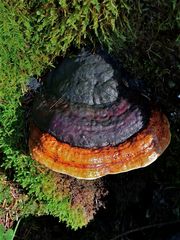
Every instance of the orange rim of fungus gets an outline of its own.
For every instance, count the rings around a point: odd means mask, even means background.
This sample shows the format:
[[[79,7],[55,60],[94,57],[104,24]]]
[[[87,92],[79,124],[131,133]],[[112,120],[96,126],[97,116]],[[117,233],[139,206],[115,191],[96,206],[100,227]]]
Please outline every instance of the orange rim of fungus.
[[[73,147],[66,143],[60,142],[54,137],[47,133],[41,132],[33,123],[31,127],[29,142],[29,147],[32,158],[54,171],[66,174],[81,179],[95,179],[110,174],[116,174],[147,166],[156,160],[168,146],[170,141],[170,132],[168,120],[164,114],[156,110],[151,112],[151,116],[149,122],[145,129],[142,130],[124,142],[116,146],[110,146],[97,149],[92,149],[76,147]]]

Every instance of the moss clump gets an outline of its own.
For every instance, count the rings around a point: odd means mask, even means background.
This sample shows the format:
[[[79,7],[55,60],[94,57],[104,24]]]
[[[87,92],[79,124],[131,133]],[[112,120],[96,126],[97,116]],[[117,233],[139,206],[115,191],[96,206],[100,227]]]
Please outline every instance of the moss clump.
[[[28,194],[23,193],[22,189],[19,185],[7,180],[6,176],[2,172],[0,176],[0,224],[3,224],[7,228],[12,227],[13,223],[19,219],[32,215],[38,216],[45,215],[52,215],[58,217],[61,221],[65,221],[67,225],[75,229],[87,225],[88,222],[93,219],[95,212],[103,205],[101,198],[107,194],[104,188],[101,180],[95,181],[88,181],[78,180],[65,175],[54,173],[40,166],[36,166],[38,170],[32,182],[29,178],[22,173],[18,177],[21,181],[21,185],[28,190]],[[24,176],[24,181],[20,178]]]
[[[125,67],[129,69],[136,77],[142,78],[148,80],[149,84],[154,88],[160,92],[171,84],[173,89],[173,85],[170,81],[178,85],[178,73],[180,66],[178,63],[179,50],[180,38],[178,30],[180,26],[180,11],[179,13],[180,4],[176,1],[172,0],[170,1],[160,0],[156,2],[150,1],[134,1],[130,6],[131,0],[125,2],[127,2],[129,6],[129,12],[125,15],[129,26],[126,30],[121,28],[118,23],[116,30],[116,34],[111,34],[109,41],[114,53],[119,57]],[[122,34],[126,40],[122,42]]]
[[[0,173],[0,224],[1,224],[6,228],[11,228],[15,220],[16,221],[20,217],[23,211],[21,210],[23,209],[25,204],[31,204],[28,198],[25,194],[21,192],[17,184],[15,184],[11,181],[8,181],[6,176],[1,171]]]

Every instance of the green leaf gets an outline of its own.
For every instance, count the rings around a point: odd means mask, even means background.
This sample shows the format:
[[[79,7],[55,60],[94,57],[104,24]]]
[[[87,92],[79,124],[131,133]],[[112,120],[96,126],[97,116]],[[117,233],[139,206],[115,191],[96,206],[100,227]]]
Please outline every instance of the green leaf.
[[[4,237],[4,239],[7,240],[13,240],[14,236],[14,230],[13,229],[9,229],[5,232]]]
[[[4,240],[4,234],[6,230],[4,226],[1,224],[0,227],[0,240]]]

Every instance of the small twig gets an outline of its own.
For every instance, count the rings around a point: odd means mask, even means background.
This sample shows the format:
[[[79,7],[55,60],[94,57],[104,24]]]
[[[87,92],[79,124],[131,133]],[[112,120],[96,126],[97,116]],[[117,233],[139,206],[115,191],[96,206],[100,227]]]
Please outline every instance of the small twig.
[[[64,94],[50,107],[50,111],[56,104],[61,102],[61,103],[65,100],[63,98],[65,94]]]
[[[12,238],[13,240],[15,236],[18,228],[19,226],[19,222],[20,224],[21,219],[19,219],[14,230],[13,237]]]
[[[144,226],[130,230],[127,231],[123,233],[118,235],[115,237],[109,240],[116,240],[124,236],[134,233],[141,231],[146,230],[153,228],[164,227],[162,226],[170,225],[178,223],[180,223],[180,220],[175,220],[177,221],[172,221],[168,222],[158,223],[150,225]]]
[[[58,99],[50,108],[50,110],[58,103],[60,103],[60,101],[63,101],[62,97]]]

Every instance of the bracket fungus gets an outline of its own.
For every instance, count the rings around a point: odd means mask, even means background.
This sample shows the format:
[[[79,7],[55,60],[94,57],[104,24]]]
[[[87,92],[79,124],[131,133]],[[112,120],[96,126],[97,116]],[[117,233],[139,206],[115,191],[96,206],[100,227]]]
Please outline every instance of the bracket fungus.
[[[35,98],[32,111],[32,123],[30,129],[29,147],[32,158],[36,160],[40,163],[57,172],[63,173],[77,178],[88,179],[95,179],[110,174],[119,173],[146,166],[155,161],[160,154],[166,149],[170,141],[170,136],[169,123],[165,115],[155,107],[153,108],[149,100],[140,94],[129,89],[122,84],[123,73],[120,66],[110,57],[103,53],[93,54],[87,51],[83,51],[77,55],[70,58],[65,58],[61,64],[47,75],[41,93]]]

